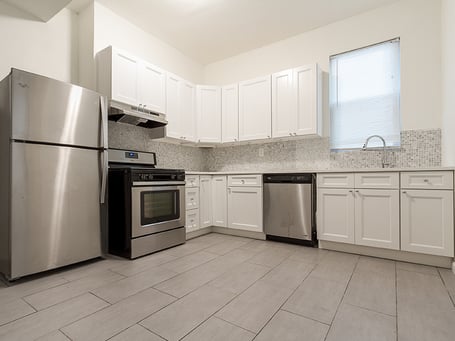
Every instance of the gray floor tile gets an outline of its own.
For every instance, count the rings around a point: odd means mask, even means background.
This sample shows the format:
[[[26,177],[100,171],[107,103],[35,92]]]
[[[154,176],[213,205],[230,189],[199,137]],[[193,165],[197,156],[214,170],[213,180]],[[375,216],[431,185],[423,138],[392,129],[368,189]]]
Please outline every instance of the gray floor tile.
[[[301,340],[310,341],[323,341],[330,326],[284,311],[279,311],[257,336],[255,340],[260,341],[276,341],[274,340],[287,341]]]
[[[207,262],[219,256],[218,255],[210,253],[203,251],[198,252],[194,253],[188,255],[166,263],[160,266],[162,267],[171,270],[175,272],[180,273],[187,271],[197,266]]]
[[[289,258],[290,259],[299,261],[303,261],[309,263],[314,263],[316,264],[323,260],[328,253],[328,251],[326,250],[315,248],[305,247],[303,246],[296,250],[295,250]]]
[[[211,341],[215,340],[232,341],[249,341],[254,339],[255,334],[233,325],[220,319],[215,317],[211,317],[206,321],[181,340],[188,341]]]
[[[371,311],[361,308],[352,306],[348,304],[342,304],[339,309],[331,326],[326,341],[339,341],[343,340],[356,341],[396,341],[396,321],[394,317]]]
[[[13,300],[6,302],[0,305],[0,326],[25,316],[35,313],[35,309],[34,309],[22,299],[18,298]]]
[[[57,331],[52,332],[41,337],[35,340],[36,341],[71,341],[68,337],[64,335],[61,331],[57,330]]]
[[[400,307],[410,309],[410,306],[417,310],[434,311],[446,310],[447,311],[453,309],[453,305],[449,297],[449,295],[440,277],[414,272],[402,270],[397,270],[397,297],[398,311],[400,311]]]
[[[293,253],[291,251],[283,249],[269,248],[259,253],[250,259],[249,262],[252,263],[267,266],[272,268],[278,265]]]
[[[222,242],[219,238],[206,240],[207,238],[200,237],[188,241],[184,244],[170,249],[165,251],[165,253],[176,257],[180,257],[187,256],[194,253],[201,251],[204,249]]]
[[[412,263],[400,262],[396,262],[397,269],[411,271],[429,275],[439,276],[438,272],[436,267],[417,264]]]
[[[355,264],[352,264],[352,262],[344,263],[341,261],[335,261],[325,259],[318,264],[317,264],[312,272],[312,276],[317,277],[323,279],[335,281],[345,284],[347,284],[354,270]]]
[[[250,287],[217,313],[216,316],[222,319],[255,333],[258,333],[273,315],[278,311],[280,307],[287,299],[291,295],[293,290],[287,286],[278,286],[260,280]]]
[[[439,271],[440,275],[443,280],[444,284],[450,295],[454,304],[455,304],[455,274],[449,269],[444,269],[440,268]]]
[[[349,284],[344,298],[344,302],[388,315],[396,315],[396,285],[395,276],[384,275],[369,271],[354,272]]]
[[[94,340],[105,340],[132,326],[153,313],[173,302],[175,299],[168,295],[159,292],[152,288],[144,291],[108,307],[100,311],[63,328],[62,331],[73,340],[81,340],[85,341]]]
[[[91,275],[56,287],[51,288],[29,296],[24,297],[25,300],[37,310],[41,310],[74,297],[76,297],[91,290],[106,284],[114,282],[125,277],[110,271],[103,271],[99,273]]]
[[[229,240],[212,246],[203,250],[205,251],[213,253],[220,255],[223,255],[248,243],[248,241],[246,240]]]
[[[109,257],[111,258],[97,260],[88,264],[75,265],[77,266],[68,270],[64,270],[60,273],[62,277],[69,281],[74,281],[91,275],[95,275],[103,271],[108,270],[111,268],[119,266],[123,264],[128,264],[129,260],[122,258],[113,258]]]
[[[58,329],[106,307],[108,304],[95,296],[90,294],[86,294],[77,297],[15,321],[0,327],[0,340],[33,340]]]
[[[258,240],[254,239],[245,244],[240,247],[242,249],[246,249],[259,253],[266,250],[270,247],[271,242],[262,240]]]
[[[218,310],[232,299],[234,295],[228,291],[208,286],[204,286],[165,308],[141,322],[140,324],[164,338],[168,340],[178,340],[183,337],[207,319]]]
[[[137,324],[136,324],[131,327],[118,334],[108,341],[164,341],[164,339],[160,337],[143,327]]]
[[[286,286],[292,289],[296,289],[308,275],[311,272],[315,265],[312,263],[307,263],[288,259],[285,260],[269,272],[261,280],[272,285],[279,286]]]
[[[252,256],[248,250],[235,250],[227,254],[214,259],[179,275],[155,286],[159,290],[177,297],[181,297],[193,291],[240,264]]]
[[[177,275],[177,273],[173,271],[163,268],[157,267],[151,269],[109,284],[91,290],[92,293],[112,304],[140,292]]]
[[[396,266],[395,261],[388,260],[377,258],[361,256],[356,266],[355,271],[358,272],[365,271],[377,273],[379,275],[391,277],[395,278]]]
[[[310,275],[299,287],[287,301],[282,309],[328,324],[331,324],[340,303],[343,297],[346,288],[346,284],[338,282],[317,278]]]
[[[111,270],[122,275],[129,277],[141,272],[146,271],[152,268],[160,265],[177,259],[178,258],[167,253],[158,252],[154,254],[131,261],[125,264],[114,267]]]
[[[209,285],[229,291],[235,294],[239,294],[250,286],[262,277],[271,270],[269,267],[263,266],[246,262],[237,266],[233,269],[218,277],[209,283]]]

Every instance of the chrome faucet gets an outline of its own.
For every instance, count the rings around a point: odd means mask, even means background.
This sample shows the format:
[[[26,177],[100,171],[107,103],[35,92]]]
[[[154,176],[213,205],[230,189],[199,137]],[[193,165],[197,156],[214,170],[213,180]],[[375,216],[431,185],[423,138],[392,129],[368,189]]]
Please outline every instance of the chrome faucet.
[[[384,168],[390,164],[386,163],[386,143],[383,137],[379,135],[370,135],[366,140],[362,148],[363,151],[367,151],[368,149],[368,145],[369,141],[373,138],[378,138],[382,141],[383,145],[382,150],[382,168]]]

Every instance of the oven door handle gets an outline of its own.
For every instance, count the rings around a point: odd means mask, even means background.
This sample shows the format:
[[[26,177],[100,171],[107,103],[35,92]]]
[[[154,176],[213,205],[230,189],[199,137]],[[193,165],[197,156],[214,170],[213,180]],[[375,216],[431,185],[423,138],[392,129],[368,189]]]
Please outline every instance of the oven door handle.
[[[176,186],[184,186],[186,182],[182,181],[134,181],[132,185],[135,186],[167,186],[171,185]]]

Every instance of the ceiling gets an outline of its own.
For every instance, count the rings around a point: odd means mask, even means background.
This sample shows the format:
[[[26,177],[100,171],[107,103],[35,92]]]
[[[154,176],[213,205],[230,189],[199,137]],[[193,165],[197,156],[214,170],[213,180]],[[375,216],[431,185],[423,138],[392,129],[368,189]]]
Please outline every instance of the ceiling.
[[[13,6],[32,15],[34,17],[42,21],[46,22],[59,12],[67,5],[72,1],[70,0],[42,0],[38,1],[34,0],[2,0],[0,1]]]
[[[396,2],[396,0],[259,0],[104,0],[96,0],[101,4],[153,35],[168,43],[196,61],[204,65],[242,53],[298,34],[367,11]],[[77,11],[87,5],[91,1],[85,0],[73,0],[69,8]]]

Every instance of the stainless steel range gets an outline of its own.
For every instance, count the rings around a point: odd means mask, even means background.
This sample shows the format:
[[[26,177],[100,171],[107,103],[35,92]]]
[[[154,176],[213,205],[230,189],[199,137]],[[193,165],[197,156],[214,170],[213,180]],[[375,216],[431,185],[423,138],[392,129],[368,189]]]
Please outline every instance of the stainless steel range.
[[[186,238],[185,231],[185,170],[155,169],[156,161],[155,153],[151,153],[114,149],[109,149],[108,206],[109,229],[108,234],[108,247],[109,253],[133,259],[167,248],[184,243]]]

